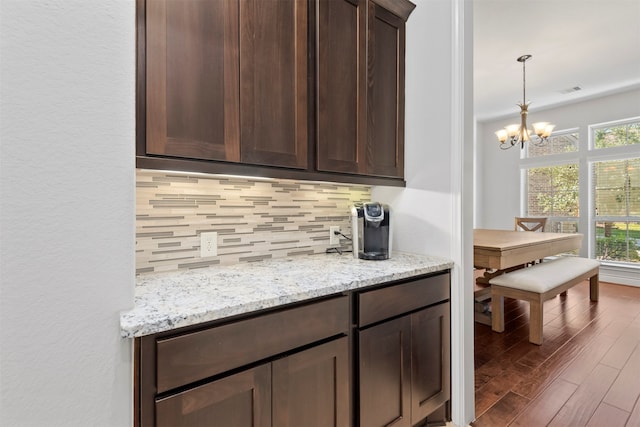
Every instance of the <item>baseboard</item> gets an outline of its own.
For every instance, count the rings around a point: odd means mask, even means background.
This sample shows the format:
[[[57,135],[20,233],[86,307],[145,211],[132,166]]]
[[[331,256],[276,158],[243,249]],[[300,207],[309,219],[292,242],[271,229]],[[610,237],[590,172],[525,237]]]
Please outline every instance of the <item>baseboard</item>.
[[[600,274],[599,279],[600,281],[637,287],[640,287],[640,268],[635,266],[629,267],[625,267],[614,265],[610,265],[602,264],[600,268]]]

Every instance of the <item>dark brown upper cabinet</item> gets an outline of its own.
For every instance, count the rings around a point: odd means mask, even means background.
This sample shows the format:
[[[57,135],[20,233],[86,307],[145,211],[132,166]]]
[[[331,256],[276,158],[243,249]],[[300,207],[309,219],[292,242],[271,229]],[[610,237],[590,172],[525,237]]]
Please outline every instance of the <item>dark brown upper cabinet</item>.
[[[367,17],[366,0],[318,0],[317,5],[317,92],[317,157],[318,169],[323,171],[357,173],[367,173],[363,156],[366,151],[366,94],[367,88],[366,71],[366,33]]]
[[[272,1],[256,0],[240,0],[240,119],[241,161],[246,163],[307,169],[308,130],[307,126],[308,116],[307,78],[308,74],[307,39],[307,0]]]
[[[317,32],[316,49],[318,53],[317,80],[317,161],[319,170],[360,174],[385,177],[403,178],[404,170],[404,64],[405,22],[415,5],[405,0],[374,1],[370,0],[317,0]]]
[[[372,175],[396,177],[404,177],[404,86],[405,42],[405,21],[373,1],[369,1],[368,14],[367,61],[367,144],[366,155],[367,173]]]
[[[145,17],[146,29],[146,124],[146,154],[172,156],[198,159],[240,161],[239,53],[238,0],[190,1],[165,0],[146,1]]]
[[[298,168],[307,168],[307,1],[213,0],[188,1],[180,0],[154,0],[146,2],[146,153],[197,159],[216,160]]]
[[[404,54],[405,22],[415,5],[406,0],[137,0],[137,64],[137,167],[202,172],[403,186],[404,114]]]

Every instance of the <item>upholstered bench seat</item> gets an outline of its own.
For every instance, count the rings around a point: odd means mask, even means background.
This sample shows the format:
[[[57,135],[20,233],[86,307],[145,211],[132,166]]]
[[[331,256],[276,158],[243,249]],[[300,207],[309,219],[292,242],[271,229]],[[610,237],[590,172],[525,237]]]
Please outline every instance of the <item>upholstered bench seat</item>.
[[[530,305],[530,342],[538,345],[542,344],[543,303],[559,294],[564,294],[570,288],[586,279],[590,279],[590,301],[597,301],[599,288],[599,261],[595,260],[576,257],[562,257],[555,260],[534,265],[530,267],[517,270],[492,278],[489,282],[491,286],[492,308],[492,329],[497,332],[504,332],[504,297],[527,301]]]

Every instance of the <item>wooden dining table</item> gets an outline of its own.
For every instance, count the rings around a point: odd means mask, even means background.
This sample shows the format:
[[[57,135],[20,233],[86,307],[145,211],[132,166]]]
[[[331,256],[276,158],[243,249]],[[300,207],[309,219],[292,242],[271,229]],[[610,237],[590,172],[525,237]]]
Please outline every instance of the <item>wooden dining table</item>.
[[[476,302],[476,321],[490,325],[490,314],[486,310],[490,295],[489,279],[508,271],[521,268],[527,264],[546,257],[579,249],[582,244],[583,235],[578,233],[559,233],[518,231],[494,229],[474,229],[474,268],[479,269],[484,269],[483,275],[476,278],[476,288],[474,295]]]
[[[502,270],[561,253],[579,249],[582,243],[583,235],[578,233],[559,233],[519,231],[492,229],[474,229],[474,266],[480,268]]]

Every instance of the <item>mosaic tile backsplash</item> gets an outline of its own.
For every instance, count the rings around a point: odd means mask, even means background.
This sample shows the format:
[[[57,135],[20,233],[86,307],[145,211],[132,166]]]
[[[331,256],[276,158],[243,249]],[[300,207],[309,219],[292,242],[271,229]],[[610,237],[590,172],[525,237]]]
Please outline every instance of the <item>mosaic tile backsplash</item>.
[[[322,253],[329,247],[329,226],[337,225],[346,236],[351,235],[350,207],[353,203],[370,201],[371,190],[369,186],[284,180],[262,180],[247,178],[137,170],[136,175],[136,273],[163,272],[206,267],[218,264],[233,264],[273,258]],[[218,232],[218,256],[200,258],[200,232]],[[341,238],[341,245],[350,249],[350,242]]]

